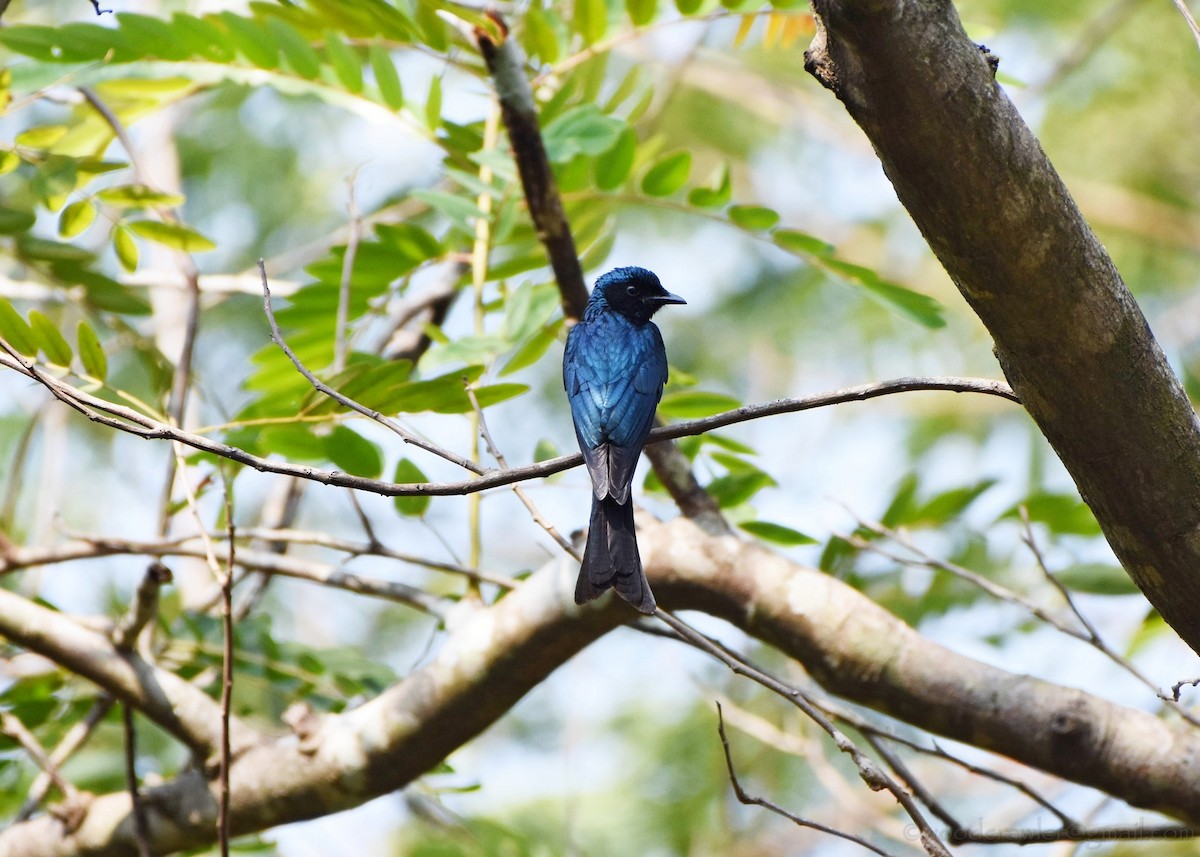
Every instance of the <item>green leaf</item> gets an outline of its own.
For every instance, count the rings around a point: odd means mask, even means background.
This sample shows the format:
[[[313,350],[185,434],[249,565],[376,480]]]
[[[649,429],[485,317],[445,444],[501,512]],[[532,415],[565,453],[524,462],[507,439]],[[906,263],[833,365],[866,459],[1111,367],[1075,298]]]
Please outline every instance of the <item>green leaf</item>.
[[[96,217],[96,208],[90,199],[79,200],[64,207],[59,219],[58,230],[61,237],[68,238],[73,238],[85,231],[94,221]]]
[[[278,65],[279,47],[270,31],[255,20],[236,15],[231,12],[226,11],[220,13],[219,17],[230,33],[231,40],[238,50],[251,64],[263,69],[276,69]]]
[[[363,87],[362,67],[358,56],[354,50],[343,42],[337,32],[327,29],[324,33],[325,51],[338,79],[347,90],[356,94],[361,92]]]
[[[139,257],[138,247],[132,236],[130,229],[124,225],[119,225],[114,229],[112,237],[114,250],[121,266],[124,270],[131,273],[137,269]]]
[[[132,232],[142,237],[165,246],[189,252],[201,252],[216,249],[216,244],[201,234],[181,224],[147,220],[139,220],[126,223]]]
[[[0,336],[19,353],[27,357],[36,357],[38,350],[37,340],[30,326],[7,300],[0,298]]]
[[[732,508],[747,502],[761,489],[777,484],[769,474],[758,470],[752,470],[747,472],[729,474],[712,480],[706,487],[707,492],[715,498],[720,508]]]
[[[0,175],[7,174],[17,169],[22,162],[20,156],[14,151],[10,149],[6,150],[0,148]]]
[[[136,209],[159,206],[168,207],[174,207],[182,205],[186,200],[183,195],[159,191],[144,185],[131,184],[115,186],[103,189],[97,192],[96,196],[105,202],[116,207],[130,209]]]
[[[1081,563],[1054,573],[1055,578],[1069,589],[1087,593],[1103,595],[1125,595],[1136,594],[1140,591],[1122,567],[1105,563]]]
[[[1001,515],[1001,519],[1019,519],[1019,507],[1024,505],[1031,521],[1044,524],[1053,532],[1066,535],[1096,536],[1100,534],[1100,529],[1090,509],[1077,496],[1070,494],[1038,493],[1026,498]]]
[[[911,518],[904,522],[910,524],[941,525],[958,516],[982,494],[994,485],[997,480],[985,479],[975,484],[951,489],[937,495],[926,502],[912,514]]]
[[[36,217],[32,212],[0,207],[0,234],[13,234],[25,232],[36,223]]]
[[[524,20],[527,37],[527,49],[530,54],[538,56],[544,64],[552,64],[557,61],[560,53],[558,35],[542,9],[536,6],[531,6],[525,16]]]
[[[775,226],[780,220],[779,214],[772,209],[760,206],[744,205],[735,205],[729,209],[728,215],[734,223],[746,229],[755,230],[768,230]]]
[[[580,34],[585,44],[590,45],[600,41],[604,36],[607,29],[607,5],[605,0],[574,0],[574,13],[572,23],[574,30]]]
[[[693,15],[700,9],[703,4],[703,0],[675,0],[676,7],[681,14],[685,16],[689,16]]]
[[[346,426],[338,425],[324,438],[324,445],[327,457],[341,470],[359,476],[371,478],[379,478],[383,470],[383,455],[378,445],[366,439]]]
[[[611,191],[620,187],[629,175],[635,159],[637,140],[636,131],[626,126],[621,132],[615,145],[597,158],[594,165],[594,176],[597,187],[604,191]]]
[[[504,325],[504,331],[509,340],[514,342],[522,340],[547,323],[559,304],[560,296],[556,285],[551,282],[535,285],[526,285],[511,292],[506,301],[506,315]]]
[[[772,232],[772,238],[777,245],[786,250],[799,255],[825,257],[831,255],[835,248],[827,242],[814,236],[796,230],[780,229]]]
[[[656,11],[657,0],[626,0],[626,8],[631,20],[635,26],[641,27],[647,24],[654,19]]]
[[[594,104],[583,104],[572,108],[558,116],[547,125],[543,132],[543,138],[548,157],[552,163],[564,163],[581,154],[590,155],[600,155],[610,150],[618,141],[626,127],[622,120],[606,115]]]
[[[417,496],[398,496],[393,498],[396,509],[403,515],[420,517],[424,515],[430,503],[430,496],[415,495]],[[428,482],[427,478],[417,465],[405,457],[398,462],[393,477],[393,482],[401,484],[420,483]]]
[[[457,227],[468,234],[473,234],[475,218],[484,217],[474,200],[440,191],[418,189],[411,192],[410,196],[428,205],[446,217]]]
[[[665,417],[684,419],[704,417],[741,407],[741,402],[733,397],[723,394],[692,390],[686,390],[665,394],[659,405],[659,412]]]
[[[730,169],[728,162],[722,162],[713,174],[709,187],[700,187],[692,189],[688,196],[689,204],[697,207],[708,208],[721,208],[729,202],[732,193]]]
[[[311,80],[319,77],[321,65],[320,56],[307,39],[289,24],[273,16],[268,22],[268,26],[275,38],[288,66],[302,77]]]
[[[692,156],[690,151],[685,150],[666,155],[652,166],[643,177],[642,188],[647,195],[658,197],[670,196],[682,188],[687,181],[690,173]]]
[[[39,347],[50,363],[69,368],[73,354],[71,348],[54,323],[44,314],[38,310],[32,310],[29,315],[30,326]]]
[[[375,80],[385,104],[393,110],[398,111],[403,107],[403,94],[400,78],[390,54],[382,45],[372,44],[369,49],[369,57]]]
[[[516,383],[502,383],[479,387],[475,389],[475,397],[481,409],[486,408],[521,395],[529,391],[529,385]]]
[[[836,259],[826,259],[823,263],[825,267],[849,280],[856,282],[887,303],[903,312],[926,327],[937,328],[944,327],[946,323],[942,315],[942,305],[933,298],[883,280],[876,272],[868,268]]]
[[[67,126],[57,124],[53,125],[37,126],[21,132],[15,136],[14,143],[18,146],[35,149],[47,149],[64,137],[69,130]]]
[[[499,375],[503,377],[534,364],[548,351],[552,344],[556,341],[561,322],[547,326],[536,332],[517,348],[513,355],[500,371]]]
[[[765,541],[787,546],[814,544],[818,543],[817,540],[801,532],[777,523],[762,521],[750,521],[739,524],[740,528]]]
[[[479,378],[483,371],[483,367],[478,365],[430,379],[406,384],[396,391],[393,401],[395,413],[414,413],[426,411],[451,414],[468,412],[473,409],[465,391],[465,383],[472,383]]]
[[[426,124],[429,129],[435,131],[441,125],[443,94],[442,80],[440,76],[434,76],[431,81],[424,112]]]
[[[79,356],[85,373],[90,376],[102,382],[106,380],[108,367],[106,356],[103,350],[98,337],[93,328],[84,320],[80,320],[77,326],[77,343]]]

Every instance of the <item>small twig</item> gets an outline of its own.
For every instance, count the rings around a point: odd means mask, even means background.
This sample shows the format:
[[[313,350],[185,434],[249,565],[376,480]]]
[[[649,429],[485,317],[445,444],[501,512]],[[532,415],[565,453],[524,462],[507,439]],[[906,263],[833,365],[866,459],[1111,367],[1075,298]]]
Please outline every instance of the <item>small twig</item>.
[[[1022,528],[1022,540],[1030,550],[1041,573],[1060,594],[1073,614],[1086,631],[1086,641],[1112,662],[1124,670],[1153,692],[1156,697],[1167,703],[1183,718],[1195,726],[1200,726],[1200,717],[1178,704],[1178,699],[1169,699],[1162,693],[1161,688],[1139,669],[1131,661],[1109,646],[1096,627],[1079,607],[1068,588],[1049,570],[1041,550],[1035,539],[1027,508],[1023,505],[1018,509]]]
[[[718,731],[723,750],[730,782],[739,801],[745,805],[757,805],[788,819],[799,826],[809,828],[853,842],[883,857],[893,857],[892,853],[882,849],[858,836],[794,814],[765,798],[748,794],[743,788],[737,777],[725,728],[721,703],[717,701],[716,705],[718,716]]]
[[[111,695],[106,693],[99,696],[82,720],[75,722],[48,756],[51,766],[56,769],[61,767],[87,740],[111,709],[115,701]],[[34,814],[55,782],[50,773],[44,769],[34,779],[24,803],[14,818],[15,822],[27,820]]]
[[[1184,686],[1191,686],[1193,687],[1200,686],[1200,678],[1179,681],[1172,685],[1172,698],[1174,702],[1180,702],[1181,690]]]
[[[229,834],[231,793],[230,784],[231,750],[230,725],[233,685],[234,643],[234,627],[232,594],[236,553],[236,532],[233,514],[233,494],[231,480],[225,478],[225,513],[228,543],[227,561],[221,581],[221,612],[223,636],[222,666],[221,723],[219,777],[219,796],[217,826],[218,843],[222,857],[229,857]]]
[[[113,10],[109,9],[101,8],[99,0],[89,0],[95,11],[97,16],[108,13],[111,14]]]
[[[800,690],[749,664],[723,647],[715,645],[704,636],[660,607],[654,614],[692,645],[718,658],[736,674],[749,678],[797,707],[832,739],[836,747],[850,758],[857,768],[860,777],[872,791],[887,790],[895,797],[918,829],[922,846],[931,857],[951,857],[950,852],[930,825],[911,795],[856,745]]]
[[[511,486],[514,493],[530,514],[533,521],[539,526],[568,554],[577,560],[582,562],[582,556],[572,543],[560,534],[551,522],[544,517],[534,502],[518,483]],[[492,438],[483,413],[471,384],[466,382],[466,391],[476,415],[479,432],[485,442],[488,453],[495,459],[502,469],[508,469],[507,462]]]
[[[351,176],[347,181],[348,192],[347,207],[350,220],[349,235],[343,260],[336,311],[334,356],[332,368],[335,373],[342,371],[345,367],[348,354],[348,317],[352,275],[361,234],[361,219],[355,198],[355,177]]]
[[[1197,43],[1200,48],[1200,27],[1184,0],[1174,0],[1175,5],[1183,16]]]
[[[46,752],[36,737],[29,731],[18,717],[9,711],[0,711],[0,730],[19,745],[67,800],[71,800],[78,795],[77,788],[62,776],[59,767]]]
[[[159,561],[153,561],[148,567],[137,589],[133,600],[124,616],[118,622],[111,635],[114,646],[120,651],[131,651],[135,646],[138,637],[142,631],[154,618],[157,612],[159,593],[161,586],[172,581],[173,575],[169,568]]]
[[[127,787],[131,799],[135,838],[137,843],[139,857],[154,857],[149,837],[149,825],[145,805],[141,798],[136,767],[136,734],[132,707],[127,703],[121,703],[123,722],[125,774]]]
[[[468,459],[422,439],[379,412],[366,407],[335,390],[322,382],[302,363],[286,342],[276,320],[271,303],[271,296],[264,262],[260,258],[259,265],[262,282],[263,305],[271,330],[271,338],[283,351],[300,374],[304,376],[316,390],[343,405],[384,426],[408,443],[436,455],[473,473],[482,474],[487,471]]]

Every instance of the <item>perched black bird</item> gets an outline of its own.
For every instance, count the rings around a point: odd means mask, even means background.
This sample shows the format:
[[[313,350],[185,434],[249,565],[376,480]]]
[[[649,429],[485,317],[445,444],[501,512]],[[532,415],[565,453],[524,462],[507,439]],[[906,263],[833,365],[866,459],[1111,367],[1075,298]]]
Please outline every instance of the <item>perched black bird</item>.
[[[667,360],[661,334],[650,318],[662,305],[686,303],[683,299],[664,290],[655,273],[640,267],[621,267],[607,273],[598,279],[582,318],[569,332],[564,357],[564,381],[578,441],[590,474],[594,492],[588,537],[575,595],[576,602],[583,605],[613,586],[619,596],[643,613],[652,614],[657,607],[643,571],[636,540],[631,489],[634,470],[649,433],[668,373]]]

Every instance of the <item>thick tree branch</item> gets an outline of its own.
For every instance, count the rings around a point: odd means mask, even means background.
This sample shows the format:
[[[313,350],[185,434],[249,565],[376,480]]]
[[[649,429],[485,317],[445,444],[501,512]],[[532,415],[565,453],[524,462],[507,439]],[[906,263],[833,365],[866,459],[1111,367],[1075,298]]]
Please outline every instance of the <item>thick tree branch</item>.
[[[682,517],[666,525],[643,519],[640,540],[648,574],[662,602],[676,609],[700,609],[723,618],[796,658],[827,690],[924,728],[1004,755],[1062,777],[1097,788],[1137,806],[1168,813],[1194,824],[1200,821],[1200,732],[1077,690],[991,667],[934,644],[849,586],[819,571],[804,568],[763,548],[730,537],[710,537]],[[231,779],[234,834],[339,811],[406,785],[495,721],[530,689],[584,647],[631,616],[621,603],[584,610],[573,605],[573,570],[555,562],[489,608],[481,607],[461,624],[430,663],[377,698],[347,713],[314,718],[313,732],[300,741],[290,737],[253,745],[234,760]],[[43,816],[0,833],[0,857],[95,857],[127,853],[133,844],[128,794],[97,797],[79,828],[68,838],[54,819]],[[151,840],[159,853],[213,842],[216,807],[208,779],[187,773],[168,785],[146,790]]]
[[[1196,651],[1200,647],[1200,427],[1194,411],[1127,288],[1034,137],[993,77],[993,57],[967,39],[951,2],[813,0],[818,26],[805,67],[836,94],[870,139],[899,198],[962,293],[994,337],[996,354],[1011,384],[1071,474],[1126,570],[1165,618]]]
[[[89,680],[118,699],[136,708],[184,743],[205,762],[216,749],[220,739],[220,720],[218,706],[197,687],[167,671],[159,669],[132,652],[123,652],[105,637],[84,628],[69,617],[38,605],[13,593],[0,590],[0,636],[30,651],[47,657],[66,669]],[[240,751],[255,741],[255,735],[249,727],[235,721],[233,735],[234,747]]]

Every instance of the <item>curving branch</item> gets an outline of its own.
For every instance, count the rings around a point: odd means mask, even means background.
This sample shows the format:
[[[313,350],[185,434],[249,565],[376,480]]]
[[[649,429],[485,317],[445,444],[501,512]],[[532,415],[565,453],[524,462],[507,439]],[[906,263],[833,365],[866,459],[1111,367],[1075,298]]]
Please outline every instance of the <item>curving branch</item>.
[[[147,439],[168,439],[258,470],[386,496],[459,496],[554,474],[583,464],[579,452],[512,469],[481,468],[480,477],[455,483],[394,483],[265,458],[175,427],[136,410],[95,397],[64,382],[41,369],[37,364],[20,356],[0,338],[0,365],[18,371],[45,386],[54,397],[96,423]],[[697,434],[746,421],[898,393],[934,390],[977,393],[1018,401],[1012,391],[1004,383],[986,379],[958,378],[903,378],[810,396],[741,407],[721,414],[654,428],[649,437],[650,448],[662,441]]]
[[[1124,568],[1164,618],[1197,652],[1200,647],[1200,489],[1200,423],[1137,304],[1036,140],[994,77],[996,58],[970,41],[951,2],[884,0],[813,0],[818,29],[804,66],[838,97],[869,138],[899,198],[964,297],[994,337],[996,355],[1012,387],[1066,466]]]
[[[86,629],[70,618],[8,591],[0,590],[0,636],[30,651],[44,656],[70,671],[89,680],[114,697],[138,709],[185,744],[205,763],[213,756],[220,741],[220,713],[217,704],[198,688],[172,673],[154,666],[133,652],[123,650],[102,635]],[[245,724],[235,721],[232,725],[233,743],[236,752],[242,751],[257,740],[255,733]]]
[[[675,609],[699,609],[722,618],[793,657],[827,690],[925,729],[1004,755],[1058,776],[1102,790],[1133,805],[1168,813],[1194,825],[1200,821],[1200,732],[1071,688],[983,664],[929,641],[862,594],[830,576],[734,538],[708,536],[686,518],[663,524],[643,518],[640,540],[648,574],[661,601]],[[233,833],[245,833],[348,808],[406,785],[497,720],[529,690],[577,652],[631,616],[620,604],[582,610],[573,604],[573,574],[565,563],[552,563],[491,607],[479,607],[459,625],[430,663],[373,700],[342,715],[308,716],[303,735],[259,742],[235,757],[231,773]],[[49,815],[12,826],[0,835],[0,857],[97,857],[127,853],[133,843],[127,793],[98,796],[71,836]],[[200,773],[186,773],[171,783],[145,790],[150,838],[157,853],[209,844],[215,839],[216,804],[208,780]],[[22,640],[31,650],[46,653],[52,639]],[[109,644],[98,638],[88,643],[100,650]]]

